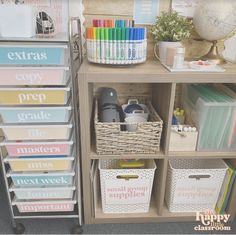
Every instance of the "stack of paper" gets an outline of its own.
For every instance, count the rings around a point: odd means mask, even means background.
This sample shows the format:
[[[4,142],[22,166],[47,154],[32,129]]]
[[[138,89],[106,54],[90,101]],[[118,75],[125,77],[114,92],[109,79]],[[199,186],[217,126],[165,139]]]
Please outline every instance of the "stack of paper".
[[[235,99],[228,95],[222,91],[212,86],[208,85],[197,85],[193,84],[191,85],[187,85],[185,92],[185,99],[192,110],[191,113],[195,116],[191,117],[194,121],[199,131],[198,141],[197,146],[197,150],[208,151],[218,151],[220,150],[225,151],[236,150],[236,145],[234,140],[235,134],[234,128],[236,123],[235,117],[236,104]]]

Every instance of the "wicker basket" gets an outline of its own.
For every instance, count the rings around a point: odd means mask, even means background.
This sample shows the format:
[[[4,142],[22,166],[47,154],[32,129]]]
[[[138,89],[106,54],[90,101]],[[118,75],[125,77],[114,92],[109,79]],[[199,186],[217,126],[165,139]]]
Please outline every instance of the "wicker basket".
[[[167,175],[165,199],[167,205],[170,212],[193,212],[214,211],[215,207],[222,184],[227,170],[227,166],[224,161],[219,159],[215,160],[209,159],[175,159],[169,161],[168,170],[168,175]]]
[[[163,122],[152,106],[151,102],[147,100],[145,103],[148,108],[150,113],[149,118],[150,121],[141,123],[131,123],[137,125],[137,131],[133,132],[123,131],[121,127],[128,124],[121,122],[99,122],[98,115],[98,102],[99,101],[95,100],[95,116],[94,121],[96,140],[96,148],[97,154],[113,154],[136,153],[146,153],[144,154],[156,153],[160,151],[160,142],[162,131]]]

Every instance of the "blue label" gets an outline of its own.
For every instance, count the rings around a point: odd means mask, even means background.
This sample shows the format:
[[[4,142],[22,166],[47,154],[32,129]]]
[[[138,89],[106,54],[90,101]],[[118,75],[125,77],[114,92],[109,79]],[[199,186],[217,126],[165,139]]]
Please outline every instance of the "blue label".
[[[0,47],[0,64],[6,65],[10,64],[27,65],[33,65],[37,64],[42,65],[57,65],[62,63],[63,48],[49,48],[45,47],[45,48],[42,47],[38,48],[30,47],[26,48],[22,47]]]

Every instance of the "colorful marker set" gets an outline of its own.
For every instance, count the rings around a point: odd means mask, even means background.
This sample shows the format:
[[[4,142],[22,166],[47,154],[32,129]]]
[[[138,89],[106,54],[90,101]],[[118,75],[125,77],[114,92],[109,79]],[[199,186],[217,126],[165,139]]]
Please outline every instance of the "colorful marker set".
[[[93,22],[93,27],[97,27],[110,28],[130,28],[134,27],[134,20],[120,20],[104,19],[98,19],[100,20],[94,19]]]
[[[115,28],[107,28],[91,27],[87,29],[86,33],[87,43],[87,52],[88,60],[91,62],[103,64],[135,64],[145,62],[146,60],[147,43],[146,36],[146,28],[127,28],[123,27]]]

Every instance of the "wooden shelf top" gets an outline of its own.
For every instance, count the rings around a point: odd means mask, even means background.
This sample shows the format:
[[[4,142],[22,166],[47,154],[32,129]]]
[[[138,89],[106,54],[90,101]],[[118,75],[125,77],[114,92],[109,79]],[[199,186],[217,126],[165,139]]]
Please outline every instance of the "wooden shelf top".
[[[86,79],[87,82],[102,83],[133,83],[131,82],[140,83],[236,83],[236,65],[229,63],[222,66],[227,70],[224,72],[170,72],[165,68],[157,61],[151,60],[143,64],[135,65],[120,66],[112,65],[102,65],[94,64],[90,63],[85,59],[80,69],[79,74],[81,75],[80,79]]]

